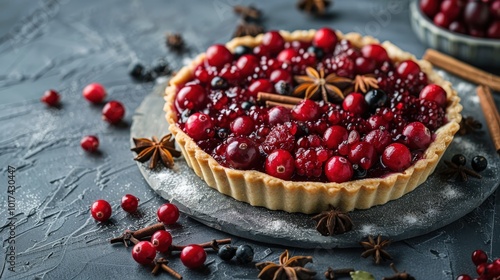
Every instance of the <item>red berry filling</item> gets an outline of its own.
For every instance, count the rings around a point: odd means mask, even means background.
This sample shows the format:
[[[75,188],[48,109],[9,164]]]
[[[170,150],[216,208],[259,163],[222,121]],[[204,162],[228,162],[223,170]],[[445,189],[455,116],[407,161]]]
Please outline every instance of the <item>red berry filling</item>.
[[[376,43],[357,48],[347,40],[338,40],[334,30],[324,28],[317,31],[311,42],[286,42],[279,32],[272,31],[265,34],[262,43],[243,55],[233,55],[224,46],[216,45],[209,48],[205,62],[196,67],[193,80],[179,88],[174,104],[178,114],[178,126],[204,150],[223,166],[243,170],[257,170],[281,179],[299,181],[344,182],[355,179],[380,177],[403,171],[420,159],[423,152],[432,142],[434,132],[445,123],[446,91],[438,85],[428,84],[427,76],[415,61],[392,62],[384,47]],[[353,79],[358,75],[366,75],[377,80],[378,88],[370,88],[366,91],[344,92],[344,99],[324,101],[305,99],[291,109],[285,106],[268,107],[257,99],[259,91],[280,95],[290,95],[299,84],[295,77],[306,75],[306,67],[324,71],[324,78],[333,72],[337,76]],[[423,1],[434,12],[431,1]],[[317,96],[321,96],[321,89],[318,85],[319,90]]]

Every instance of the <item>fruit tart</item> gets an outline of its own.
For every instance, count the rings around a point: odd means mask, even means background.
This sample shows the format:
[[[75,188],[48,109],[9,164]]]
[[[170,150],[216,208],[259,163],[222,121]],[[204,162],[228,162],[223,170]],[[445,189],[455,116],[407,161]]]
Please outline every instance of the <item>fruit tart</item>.
[[[434,169],[459,128],[461,107],[459,98],[449,83],[436,74],[428,62],[419,60],[389,42],[380,43],[375,38],[354,33],[346,34],[327,28],[299,32],[271,31],[257,36],[236,38],[224,45],[211,46],[175,75],[166,90],[165,101],[166,119],[188,165],[211,187],[224,194],[252,205],[291,212],[314,213],[324,210],[331,204],[346,211],[369,208],[399,198],[424,182]]]

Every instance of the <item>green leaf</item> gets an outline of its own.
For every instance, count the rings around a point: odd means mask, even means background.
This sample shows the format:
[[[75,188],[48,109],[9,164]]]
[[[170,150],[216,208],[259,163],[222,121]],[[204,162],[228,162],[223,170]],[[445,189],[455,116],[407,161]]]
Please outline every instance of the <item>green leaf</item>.
[[[375,280],[375,279],[372,274],[369,273],[365,271],[355,271],[350,273],[352,280]]]

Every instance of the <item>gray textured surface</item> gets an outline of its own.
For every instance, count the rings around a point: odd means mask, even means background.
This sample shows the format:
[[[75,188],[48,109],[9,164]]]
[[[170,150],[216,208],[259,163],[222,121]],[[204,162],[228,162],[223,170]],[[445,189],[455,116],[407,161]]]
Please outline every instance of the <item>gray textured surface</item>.
[[[17,167],[16,244],[17,260],[15,273],[9,273],[3,257],[0,261],[0,278],[8,279],[149,279],[150,270],[136,264],[130,256],[130,249],[108,245],[107,240],[128,228],[136,228],[153,222],[156,208],[165,202],[147,185],[130,153],[129,133],[133,112],[152,90],[153,84],[136,84],[127,75],[127,66],[136,59],[148,64],[158,57],[166,57],[174,68],[181,66],[184,59],[206,49],[211,43],[228,41],[237,21],[229,5],[253,2],[236,0],[176,1],[151,0],[147,1],[6,0],[0,2],[0,198],[0,235],[4,252],[7,245],[7,165]],[[406,270],[420,279],[451,279],[464,272],[472,273],[474,269],[469,259],[473,249],[483,249],[494,257],[500,257],[500,208],[500,195],[498,191],[480,206],[456,222],[425,235],[392,244],[388,251],[394,255],[398,269]],[[264,24],[269,29],[306,29],[329,25],[344,31],[371,33],[382,40],[391,40],[402,48],[421,56],[425,49],[414,36],[409,25],[408,1],[336,1],[332,16],[324,19],[313,19],[296,11],[291,0],[256,2],[265,12]],[[360,249],[304,249],[270,245],[234,237],[234,244],[251,244],[256,252],[256,261],[267,260],[275,261],[284,248],[289,248],[292,254],[312,254],[315,262],[310,266],[319,272],[318,280],[327,266],[342,267],[348,266],[370,271],[378,278],[392,274],[387,262],[377,267],[369,260],[360,258]],[[193,271],[184,268],[177,258],[171,258],[171,265],[187,279],[254,279],[258,273],[252,265],[243,266],[221,261],[210,252],[205,270]],[[81,98],[81,89],[90,82],[101,82],[108,88],[109,98],[122,101],[127,109],[126,126],[110,126],[102,121],[100,116],[101,106],[91,106]],[[171,229],[176,243],[182,244],[200,242],[229,236],[182,215],[178,226]],[[106,224],[95,223],[89,214],[89,204],[100,198],[110,200],[114,211],[112,221]],[[189,52],[180,56],[165,49],[162,36],[169,31],[182,32],[190,48]],[[119,201],[124,193],[132,193],[141,198],[139,215],[129,215],[120,210]],[[45,89],[54,88],[62,93],[62,108],[49,110],[38,100]],[[89,134],[97,134],[101,140],[100,155],[88,155],[79,148],[80,137]]]

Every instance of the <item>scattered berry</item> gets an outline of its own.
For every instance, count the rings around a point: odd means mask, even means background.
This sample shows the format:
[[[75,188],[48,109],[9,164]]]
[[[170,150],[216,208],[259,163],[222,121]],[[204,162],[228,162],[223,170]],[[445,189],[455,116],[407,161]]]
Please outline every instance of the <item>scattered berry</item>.
[[[172,243],[172,237],[170,233],[168,231],[164,230],[157,230],[151,237],[151,244],[155,247],[156,251],[163,253],[168,251]]]
[[[187,267],[191,269],[195,269],[201,267],[204,263],[207,257],[207,255],[203,247],[202,247],[198,245],[188,245],[181,251],[180,258],[182,263]]]
[[[475,171],[480,172],[486,169],[488,164],[488,163],[485,157],[481,156],[476,156],[472,158],[471,165],[472,167]]]
[[[252,247],[248,245],[240,245],[237,249],[235,254],[237,262],[241,263],[242,264],[247,264],[253,261],[254,253],[254,251]]]
[[[96,152],[98,149],[99,145],[99,141],[97,137],[92,135],[88,135],[90,136],[86,136],[81,139],[80,144],[82,148],[83,149],[88,152]]]
[[[159,221],[167,225],[170,225],[176,223],[179,217],[179,211],[177,207],[177,206],[171,203],[166,203],[159,207],[157,211],[157,216]]]
[[[60,101],[60,95],[54,90],[46,90],[40,100],[45,103],[49,106],[54,107],[58,105]]]
[[[156,250],[152,243],[148,241],[141,241],[134,246],[132,250],[132,256],[134,260],[140,264],[146,265],[152,263],[156,256]]]
[[[235,255],[236,253],[236,248],[231,246],[227,244],[220,247],[217,254],[222,260],[227,261],[231,260]]]
[[[486,253],[482,250],[474,250],[471,257],[473,263],[477,266],[479,266],[479,265],[487,262],[488,261],[488,257]]]
[[[97,200],[92,204],[91,209],[91,214],[95,220],[102,222],[103,222],[107,221],[110,217],[112,213],[112,209],[110,204],[105,200]]]
[[[103,118],[106,121],[112,124],[115,124],[120,122],[123,118],[125,114],[125,107],[120,102],[116,101],[109,101],[103,108],[102,112]]]
[[[123,210],[129,213],[133,213],[137,211],[139,200],[138,198],[133,195],[129,194],[127,194],[123,196],[121,202],[121,206]]]
[[[94,104],[98,104],[104,101],[105,98],[107,94],[105,89],[101,84],[97,83],[91,83],[84,88],[82,94],[85,99]]]
[[[453,163],[459,166],[465,166],[466,162],[466,157],[464,155],[460,154],[457,154],[453,156],[451,160]]]

